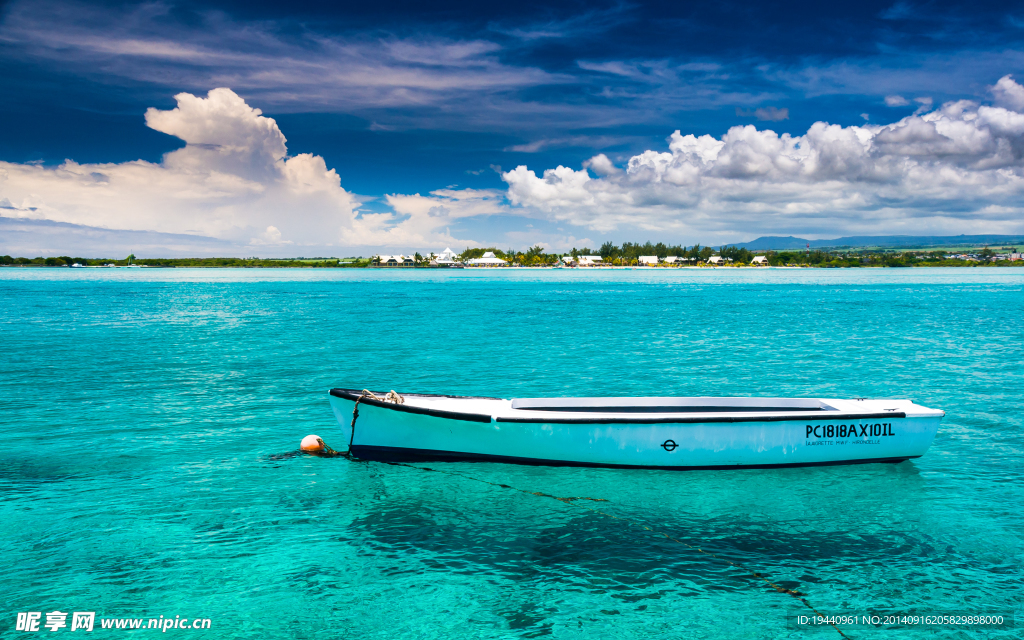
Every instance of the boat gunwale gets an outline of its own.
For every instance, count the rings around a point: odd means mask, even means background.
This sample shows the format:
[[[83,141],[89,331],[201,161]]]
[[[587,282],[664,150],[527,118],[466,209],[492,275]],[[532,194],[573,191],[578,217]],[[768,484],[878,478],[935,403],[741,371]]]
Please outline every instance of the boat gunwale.
[[[333,396],[353,401],[359,400],[360,404],[368,405],[402,412],[456,420],[486,423],[492,423],[492,415],[458,412],[405,405],[381,401],[364,395],[361,390],[334,388],[328,392]],[[438,394],[421,394],[409,393],[399,395],[411,397],[456,398],[486,400],[503,400],[500,398],[457,396]],[[382,392],[378,395],[385,395],[386,392]]]
[[[442,398],[461,399],[484,400],[492,400],[501,401],[505,398],[482,396],[469,396],[446,394],[412,393],[403,393],[398,395],[412,397]],[[332,388],[329,393],[338,397],[352,396],[351,399],[362,396],[364,401],[373,399],[362,395],[365,389],[336,388]],[[380,396],[385,396],[388,392],[382,391],[372,391],[370,392]]]
[[[677,424],[772,422],[807,422],[845,420],[863,420],[893,418],[907,418],[906,412],[863,413],[829,412],[833,415],[824,416],[803,411],[796,415],[777,415],[707,416],[699,417],[691,415],[672,417],[564,417],[543,416],[527,417],[500,416],[435,409],[381,401],[363,395],[361,390],[334,388],[329,391],[330,395],[372,406],[403,412],[455,420],[485,423],[497,422],[523,424]],[[418,397],[487,400],[499,401],[503,398],[407,393],[402,396]]]

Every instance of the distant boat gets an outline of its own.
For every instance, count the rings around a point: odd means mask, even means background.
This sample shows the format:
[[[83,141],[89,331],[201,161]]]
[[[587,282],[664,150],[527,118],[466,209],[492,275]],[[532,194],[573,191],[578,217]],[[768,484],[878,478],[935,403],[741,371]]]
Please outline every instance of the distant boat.
[[[894,463],[923,456],[932,442],[945,412],[924,407],[907,400],[685,397],[540,398],[512,399],[422,394],[390,394],[338,388],[330,390],[330,403],[354,458],[386,461],[487,461],[539,465],[669,469],[733,469],[812,466],[879,462]],[[358,399],[358,415],[352,432],[353,408]]]

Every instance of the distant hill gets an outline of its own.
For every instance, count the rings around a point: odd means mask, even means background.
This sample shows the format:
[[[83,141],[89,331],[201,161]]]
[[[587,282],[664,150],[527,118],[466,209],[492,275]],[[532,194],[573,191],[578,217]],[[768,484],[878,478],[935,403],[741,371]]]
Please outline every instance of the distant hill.
[[[790,236],[785,237],[765,236],[749,242],[735,243],[735,246],[755,251],[770,250],[786,250],[805,249],[809,243],[811,248],[870,247],[923,247],[934,246],[1019,244],[1024,242],[1024,235],[960,235],[956,236],[855,236],[830,239],[809,240]]]

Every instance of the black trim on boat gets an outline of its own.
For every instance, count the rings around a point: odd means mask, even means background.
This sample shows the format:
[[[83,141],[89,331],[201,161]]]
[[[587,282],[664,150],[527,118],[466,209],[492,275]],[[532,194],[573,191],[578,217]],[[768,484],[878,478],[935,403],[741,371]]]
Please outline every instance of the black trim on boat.
[[[360,404],[374,406],[402,412],[455,420],[488,423],[492,422],[492,417],[487,415],[439,410],[400,404],[379,401],[362,395],[362,391],[343,389],[331,389],[329,393],[334,396],[354,401],[361,397]],[[408,397],[433,397],[456,398],[470,398],[466,396],[452,396],[425,394],[399,394]],[[497,400],[497,398],[473,398],[480,399]],[[382,396],[387,392],[375,393]]]
[[[918,456],[910,456],[818,462],[747,465],[668,466],[611,464],[539,459],[496,455],[455,452],[410,448],[403,448],[352,444],[351,449],[352,456],[359,459],[386,462],[486,462],[518,464],[536,466],[587,467],[623,469],[674,470],[718,470],[767,469],[845,465],[875,463],[899,463]]]
[[[403,392],[398,395],[413,397],[446,398],[461,399],[490,400],[502,400],[502,398],[481,396],[466,396],[446,394],[408,393]],[[337,391],[342,394],[347,393],[356,397],[361,396],[363,389],[334,388],[330,390],[331,394],[340,397],[345,397],[342,395],[333,393]],[[376,395],[381,396],[386,395],[387,391],[373,391]]]
[[[797,422],[812,421],[821,422],[830,421],[883,419],[888,418],[906,418],[905,412],[887,412],[883,413],[857,414],[845,414],[822,416],[813,414],[792,416],[690,417],[673,417],[651,418],[638,417],[608,418],[541,418],[495,417],[496,422],[528,424],[662,424],[772,422],[792,421]]]
[[[513,407],[518,410],[554,412],[603,413],[723,413],[727,412],[736,413],[767,412],[819,412],[827,410],[821,407],[750,406],[696,405],[609,405],[607,406],[543,406]]]

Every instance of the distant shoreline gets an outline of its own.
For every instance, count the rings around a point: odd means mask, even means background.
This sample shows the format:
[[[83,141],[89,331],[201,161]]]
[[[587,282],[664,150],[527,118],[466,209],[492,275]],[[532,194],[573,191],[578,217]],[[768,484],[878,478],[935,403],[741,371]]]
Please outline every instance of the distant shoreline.
[[[279,265],[269,266],[221,265],[141,265],[91,266],[72,267],[65,265],[28,264],[24,265],[0,265],[0,268],[23,269],[83,269],[98,270],[121,269],[322,269],[363,269],[382,272],[397,271],[453,271],[457,270],[488,271],[546,270],[561,271],[600,271],[623,270],[664,271],[689,270],[708,271],[726,270],[762,271],[771,270],[831,269],[891,269],[914,268],[1024,268],[1024,261],[986,262],[949,261],[938,264],[912,264],[896,266],[882,265],[845,266],[827,265],[758,266],[744,265],[720,266],[611,266],[589,267],[521,266],[489,267],[468,267],[458,268],[422,266],[410,267],[389,267],[333,265]]]

